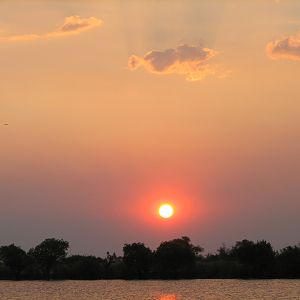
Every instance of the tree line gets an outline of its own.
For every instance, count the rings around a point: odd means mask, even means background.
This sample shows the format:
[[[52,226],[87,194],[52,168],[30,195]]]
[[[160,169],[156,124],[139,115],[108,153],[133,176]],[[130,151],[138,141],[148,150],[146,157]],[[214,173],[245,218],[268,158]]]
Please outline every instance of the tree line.
[[[216,254],[203,255],[203,247],[193,245],[189,237],[182,237],[163,242],[153,251],[142,243],[125,244],[123,248],[123,256],[107,253],[106,257],[102,258],[94,256],[78,255],[68,255],[69,244],[66,240],[52,238],[43,240],[40,244],[26,252],[20,247],[13,244],[0,247],[0,279],[11,280],[63,280],[67,279],[78,280],[121,279],[164,279],[245,278],[257,278],[261,279],[268,278],[300,278],[300,245],[286,247],[276,252],[270,243],[264,240],[256,241],[244,240],[236,242],[234,246],[228,248],[224,245],[218,249]]]

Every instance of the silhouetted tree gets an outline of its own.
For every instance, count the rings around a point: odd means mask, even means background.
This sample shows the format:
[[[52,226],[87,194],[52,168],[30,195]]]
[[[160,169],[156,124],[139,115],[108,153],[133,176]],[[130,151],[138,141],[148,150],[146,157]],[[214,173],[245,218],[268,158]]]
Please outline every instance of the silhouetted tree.
[[[300,244],[297,246],[289,246],[281,250],[277,257],[277,270],[278,274],[280,277],[291,278],[300,278]]]
[[[227,248],[225,244],[223,244],[217,251],[217,255],[219,259],[223,260],[227,260],[229,258],[230,254],[230,249]]]
[[[111,252],[107,252],[106,258],[104,259],[105,273],[105,278],[107,279],[120,278],[122,273],[121,269],[122,267],[122,258],[117,256],[115,253],[111,254],[109,253]]]
[[[60,240],[52,238],[45,240],[38,245],[34,248],[29,250],[29,255],[35,259],[41,266],[43,270],[43,273],[46,279],[50,279],[50,276],[52,269],[57,263],[62,261],[66,257],[69,246],[68,242],[61,239]]]
[[[154,253],[142,243],[125,244],[123,248],[123,257],[119,257],[114,253],[110,255],[109,251],[104,259],[93,256],[83,256],[79,255],[67,256],[69,245],[68,241],[53,239],[47,239],[35,247],[29,250],[28,254],[18,246],[12,245],[0,247],[0,279],[52,279],[76,279],[80,280],[89,279],[128,279],[157,278],[171,279],[188,278],[300,278],[300,245],[287,247],[278,252],[274,252],[271,244],[263,240],[255,242],[248,240],[238,241],[232,248],[226,248],[223,244],[215,254],[207,254],[205,258],[201,254],[203,248],[193,245],[188,237],[183,237],[161,243]]]
[[[231,256],[236,259],[241,263],[248,267],[248,272],[244,275],[251,277],[269,277],[270,275],[271,269],[274,263],[275,253],[270,243],[263,240],[255,242],[247,240],[238,241],[231,251]]]
[[[12,271],[13,275],[16,280],[20,279],[20,274],[25,267],[27,262],[27,257],[26,252],[19,247],[14,245],[15,244],[10,244],[12,245],[4,246],[0,247],[0,260]]]
[[[206,257],[206,260],[209,261],[230,260],[230,249],[228,248],[223,244],[217,251],[217,253],[215,254],[208,253]]]
[[[198,256],[203,250],[201,247],[192,245],[188,237],[183,237],[181,238],[172,240],[161,243],[155,252],[155,256],[158,268],[158,276],[162,276],[166,278],[193,277],[195,269],[195,263]]]
[[[132,244],[125,244],[123,248],[123,260],[125,268],[125,274],[130,277],[137,278],[139,279],[147,277],[152,257],[152,251],[142,243],[134,243]]]
[[[73,255],[67,258],[66,257],[65,263],[67,267],[68,277],[69,279],[73,279],[80,280],[80,279],[87,280],[91,280],[100,279],[104,277],[104,263],[103,259],[92,256]]]

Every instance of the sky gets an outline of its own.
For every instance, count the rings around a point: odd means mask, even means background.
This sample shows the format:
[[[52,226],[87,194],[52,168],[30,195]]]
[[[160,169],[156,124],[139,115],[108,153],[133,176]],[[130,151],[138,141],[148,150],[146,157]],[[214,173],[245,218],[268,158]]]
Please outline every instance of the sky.
[[[237,239],[269,240],[276,249],[299,242],[300,212],[300,117],[299,89],[300,67],[300,4],[296,1],[240,0],[171,0],[93,0],[33,1],[1,0],[0,8],[0,244],[14,243],[28,249],[49,237],[63,238],[70,242],[72,253],[103,255],[109,250],[121,254],[123,243],[142,242],[154,249],[160,242],[182,236],[189,236],[194,244],[199,244],[208,252],[214,252],[223,242],[230,247]],[[171,220],[162,220],[157,213],[159,203],[171,202],[176,212]]]

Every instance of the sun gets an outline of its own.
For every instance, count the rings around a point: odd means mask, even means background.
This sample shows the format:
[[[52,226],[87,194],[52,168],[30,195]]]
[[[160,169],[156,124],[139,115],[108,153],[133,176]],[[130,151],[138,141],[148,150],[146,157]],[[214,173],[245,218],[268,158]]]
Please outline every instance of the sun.
[[[159,214],[162,218],[167,219],[171,218],[172,217],[174,213],[174,209],[173,209],[172,205],[168,204],[162,204],[159,208]]]

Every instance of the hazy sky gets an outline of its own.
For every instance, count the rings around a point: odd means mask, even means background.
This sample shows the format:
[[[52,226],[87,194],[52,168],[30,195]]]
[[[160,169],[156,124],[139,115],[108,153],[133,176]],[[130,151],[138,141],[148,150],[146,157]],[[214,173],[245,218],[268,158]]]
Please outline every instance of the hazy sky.
[[[300,67],[300,4],[296,1],[248,0],[223,1],[175,0],[99,0],[31,1],[1,0],[0,8],[0,244],[15,243],[28,249],[48,237],[63,238],[70,241],[73,253],[104,255],[106,251],[117,250],[120,255],[123,243],[141,241],[154,248],[161,241],[186,235],[209,251],[215,251],[223,242],[230,246],[234,241],[242,239],[267,239],[277,248],[299,242],[300,214],[300,117],[299,89]],[[163,221],[157,215],[157,205],[165,201],[173,202],[176,212],[173,220]]]

